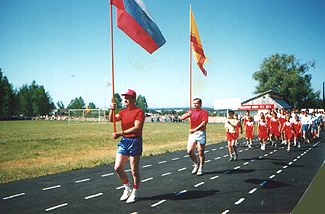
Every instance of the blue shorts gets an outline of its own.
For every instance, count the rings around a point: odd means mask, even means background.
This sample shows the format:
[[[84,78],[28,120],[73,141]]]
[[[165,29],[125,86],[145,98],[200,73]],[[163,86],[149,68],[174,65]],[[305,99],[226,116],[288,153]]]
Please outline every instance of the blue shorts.
[[[119,143],[117,145],[117,153],[120,154],[130,156],[138,156],[142,155],[142,137],[137,137],[129,138],[123,137]]]
[[[303,132],[307,132],[308,130],[308,126],[310,125],[306,124],[303,124],[302,126],[302,130]]]

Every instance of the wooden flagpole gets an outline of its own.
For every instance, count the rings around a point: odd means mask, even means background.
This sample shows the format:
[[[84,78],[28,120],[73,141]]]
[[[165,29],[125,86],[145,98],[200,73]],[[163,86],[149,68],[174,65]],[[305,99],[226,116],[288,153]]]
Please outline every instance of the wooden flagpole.
[[[112,8],[113,6],[110,2],[110,30],[111,48],[111,54],[112,60],[111,58],[112,72],[112,103],[115,104],[115,100],[114,96],[115,92],[114,90],[115,90],[114,71],[114,50],[113,33],[113,21]],[[116,131],[116,124],[115,113],[115,109],[112,111],[113,115],[113,129],[115,133]]]
[[[192,54],[191,39],[191,9],[192,11],[191,6],[190,4],[190,12],[189,16],[190,20],[190,38],[189,42],[190,46],[189,44],[190,50],[190,61],[189,59],[190,65],[190,104],[189,102],[190,106],[190,110],[192,110]]]

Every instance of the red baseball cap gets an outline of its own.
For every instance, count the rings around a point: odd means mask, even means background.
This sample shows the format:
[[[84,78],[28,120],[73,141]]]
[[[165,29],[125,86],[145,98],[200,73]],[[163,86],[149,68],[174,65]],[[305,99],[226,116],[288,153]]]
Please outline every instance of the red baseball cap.
[[[124,96],[128,96],[126,95],[131,96],[132,96],[136,98],[136,92],[134,90],[128,89],[129,90],[125,93],[120,95]]]

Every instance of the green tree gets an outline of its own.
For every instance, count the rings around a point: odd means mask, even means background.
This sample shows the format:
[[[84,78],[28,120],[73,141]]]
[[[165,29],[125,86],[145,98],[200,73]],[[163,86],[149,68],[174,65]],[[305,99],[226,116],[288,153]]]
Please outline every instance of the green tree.
[[[91,109],[96,109],[96,105],[92,102],[91,101],[88,105],[88,108]]]
[[[148,108],[148,107],[145,96],[139,95],[138,96],[136,100],[136,106],[140,108],[145,112],[147,112]]]
[[[58,109],[64,109],[65,108],[63,102],[62,101],[58,101],[57,104]]]
[[[122,99],[118,93],[115,93],[114,95],[114,99],[116,104],[116,108],[119,109],[121,109],[123,107],[122,103]]]
[[[314,92],[311,86],[311,74],[306,74],[311,68],[315,68],[315,63],[311,62],[302,64],[296,59],[294,55],[279,54],[275,54],[268,58],[264,59],[263,63],[260,65],[260,69],[253,74],[253,79],[259,83],[256,87],[255,93],[262,93],[268,90],[274,90],[282,93],[286,95],[285,98],[293,107],[300,108],[316,107],[319,99],[320,91]]]
[[[0,117],[8,117],[12,116],[15,112],[15,92],[14,92],[12,84],[10,84],[6,76],[4,76],[0,68]]]
[[[70,101],[69,106],[68,104],[67,109],[84,109],[85,107],[85,103],[82,97],[80,96],[79,98],[77,97]]]

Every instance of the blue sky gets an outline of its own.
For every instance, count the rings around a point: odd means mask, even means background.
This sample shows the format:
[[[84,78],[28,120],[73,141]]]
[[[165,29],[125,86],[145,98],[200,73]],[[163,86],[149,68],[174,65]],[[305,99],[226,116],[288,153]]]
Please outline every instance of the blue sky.
[[[166,39],[167,43],[151,55],[135,43],[116,27],[114,15],[115,81],[115,91],[121,93],[130,88],[145,96],[149,107],[189,107],[189,7],[191,3],[205,53],[209,60],[205,66],[209,76],[204,76],[195,64],[193,64],[193,97],[202,97],[204,106],[213,108],[213,99],[241,97],[242,101],[251,97],[257,84],[252,78],[252,74],[258,70],[264,59],[274,54],[294,54],[303,64],[313,59],[316,63],[316,68],[309,71],[312,76],[312,86],[315,91],[322,90],[322,83],[325,79],[325,1],[321,0],[203,0],[182,1],[178,0],[143,0],[146,6]],[[109,18],[109,0],[87,0],[1,0],[0,5],[0,67],[14,87],[18,88],[35,80],[37,84],[43,85],[52,97],[55,104],[60,100],[67,106],[72,99],[81,96],[88,102],[94,102],[97,107],[107,107],[111,98],[111,88],[105,86],[105,79],[111,83],[111,60]]]

